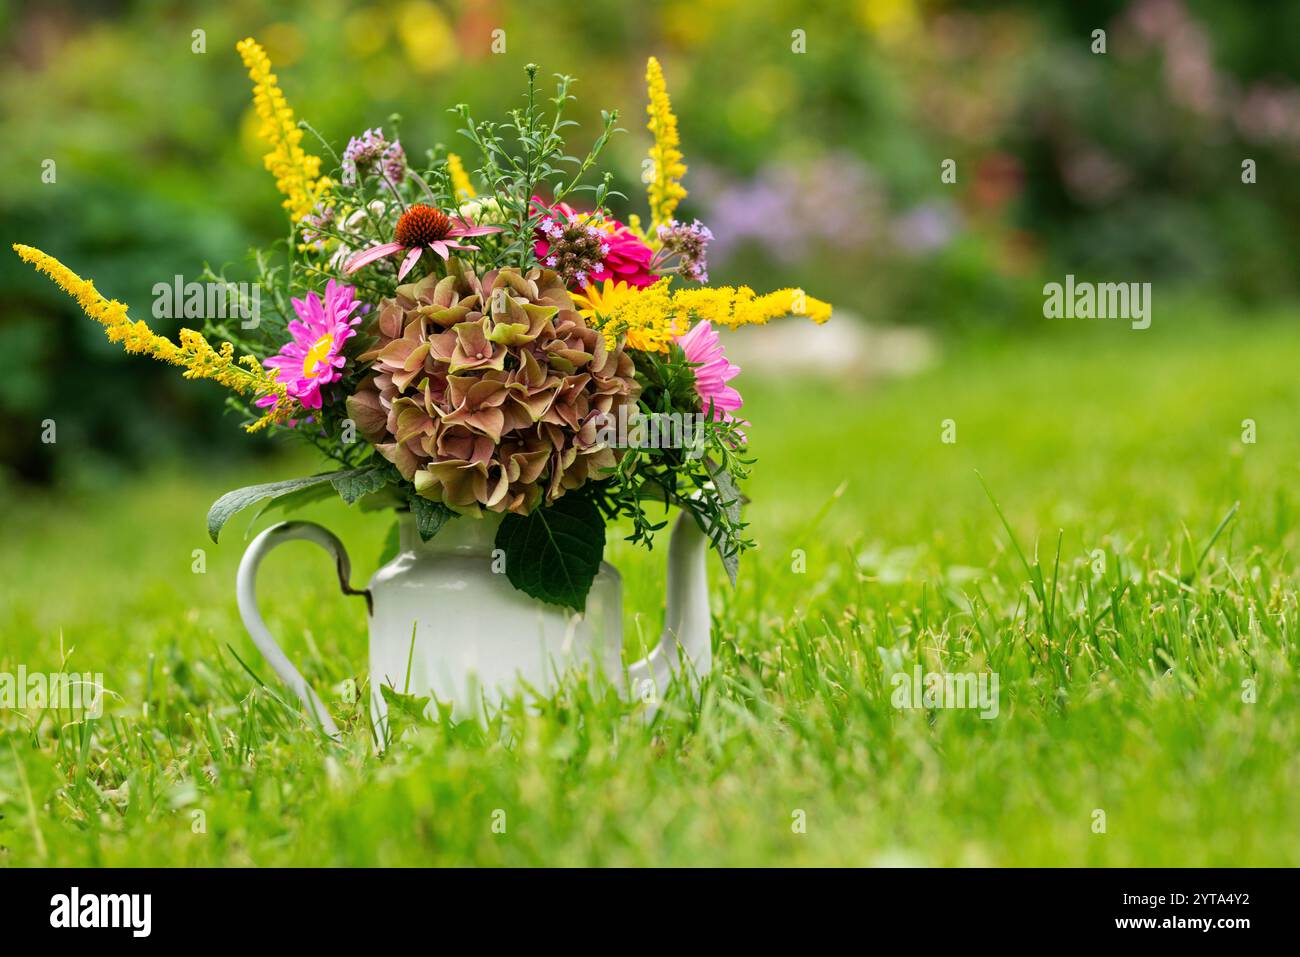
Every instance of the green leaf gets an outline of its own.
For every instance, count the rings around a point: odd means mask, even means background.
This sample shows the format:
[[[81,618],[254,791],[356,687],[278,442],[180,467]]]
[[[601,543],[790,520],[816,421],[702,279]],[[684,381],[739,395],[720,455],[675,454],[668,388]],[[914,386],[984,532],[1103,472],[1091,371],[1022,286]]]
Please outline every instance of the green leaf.
[[[361,498],[379,490],[389,483],[388,469],[381,467],[370,467],[335,474],[329,481],[347,505],[351,505]]]
[[[207,518],[208,531],[214,542],[218,541],[220,531],[232,516],[250,506],[268,499],[276,499],[295,492],[328,482],[333,483],[335,479],[369,471],[365,469],[344,470],[307,477],[245,487],[224,494],[211,506]]]
[[[410,507],[415,519],[418,533],[422,541],[426,542],[433,538],[453,515],[452,511],[440,502],[435,502],[412,492],[409,498]]]
[[[288,515],[318,501],[329,500],[334,494],[332,487],[325,483],[318,483],[280,496],[278,498],[268,499],[254,512],[245,532],[245,538],[251,536],[253,529],[263,516],[270,514]]]
[[[431,696],[419,696],[399,692],[385,684],[380,684],[380,692],[387,705],[388,738],[390,742],[399,740],[407,727],[427,723],[426,711],[431,700]]]
[[[582,611],[592,583],[601,563],[605,541],[605,524],[597,506],[590,497],[570,493],[549,506],[537,509],[526,517],[511,513],[505,516],[496,536],[495,544],[504,552],[507,579],[520,591],[546,602]]]
[[[398,487],[393,484],[394,480],[391,474],[388,484],[377,491],[367,494],[358,500],[357,505],[361,512],[379,512],[407,508],[407,500],[405,495]]]
[[[732,528],[740,527],[741,509],[741,494],[730,473],[721,468],[710,469],[720,506]],[[711,536],[713,545],[719,556],[733,588],[736,584],[739,562],[739,552],[733,548],[729,551],[724,549],[724,536]],[[709,531],[706,523],[705,530]]]

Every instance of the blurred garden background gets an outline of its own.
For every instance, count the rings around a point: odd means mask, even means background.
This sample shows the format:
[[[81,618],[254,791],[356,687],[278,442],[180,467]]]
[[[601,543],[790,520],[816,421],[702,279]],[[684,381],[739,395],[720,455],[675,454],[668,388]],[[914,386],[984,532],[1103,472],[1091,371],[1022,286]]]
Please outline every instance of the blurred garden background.
[[[0,2],[0,223],[0,526],[0,670],[62,664],[107,672],[123,720],[90,731],[1,715],[0,772],[0,863],[747,863],[1294,864],[1300,861],[1296,550],[1300,261],[1300,5],[1184,0],[953,2],[910,0],[670,0],[658,3],[405,0],[384,3]],[[301,447],[244,436],[217,388],[120,351],[61,292],[7,250],[13,241],[44,248],[167,334],[180,323],[151,318],[152,286],[211,267],[251,279],[246,252],[286,234],[235,43],[249,34],[265,45],[292,108],[339,147],[368,126],[396,127],[410,155],[441,144],[466,153],[448,108],[464,100],[483,118],[516,105],[527,63],[579,77],[573,153],[586,149],[604,109],[618,108],[624,129],[606,154],[619,188],[639,201],[647,55],[661,59],[679,121],[690,194],[678,212],[713,229],[712,283],[802,287],[837,308],[822,330],[794,318],[732,336],[756,457],[749,531],[760,543],[732,592],[715,568],[718,679],[703,709],[663,739],[637,733],[591,702],[564,702],[505,733],[429,732],[407,764],[376,771],[363,738],[336,764],[289,724],[239,662],[267,673],[238,623],[232,589],[245,520],[215,547],[203,535],[205,507],[228,487],[306,474],[317,465]],[[322,558],[301,567],[275,559],[268,619],[312,677],[328,686],[365,672],[364,615],[336,596]],[[1002,671],[1005,720],[900,716],[889,706],[886,661]],[[1153,324],[1043,318],[1043,284],[1078,279],[1153,284]],[[663,559],[611,538],[609,553],[627,579],[629,635],[657,633]],[[353,549],[360,577],[372,570],[388,525],[333,504],[319,511]],[[533,827],[514,842],[483,843],[480,824],[495,806],[526,807]],[[1048,609],[1015,554],[1010,528],[1035,562],[1061,557]],[[208,810],[214,840],[191,840],[189,808]],[[812,808],[807,841],[790,843],[793,808]],[[1009,517],[1005,528],[973,474],[978,467]],[[1112,815],[1108,840],[1089,827],[1098,806]],[[190,574],[194,548],[208,549],[205,574]],[[795,549],[806,555],[807,578],[790,573]],[[58,442],[42,442],[43,421],[57,422]]]
[[[690,169],[684,208],[714,230],[713,281],[803,286],[855,319],[968,335],[1041,334],[1041,286],[1070,272],[1097,280],[1154,282],[1164,304],[1178,286],[1241,305],[1292,297],[1300,281],[1294,258],[1300,231],[1300,7],[1228,2],[961,3],[873,0],[808,5],[779,0],[527,4],[483,0],[364,3],[0,3],[4,56],[0,82],[7,147],[0,155],[0,214],[6,239],[44,247],[146,316],[154,282],[196,276],[205,262],[239,279],[248,248],[283,236],[282,212],[261,158],[247,84],[233,44],[252,33],[266,46],[292,106],[340,149],[351,135],[400,115],[401,139],[415,156],[440,142],[465,152],[448,107],[465,100],[482,116],[498,115],[517,101],[526,62],[579,77],[575,147],[590,141],[602,108],[619,108],[624,129],[608,156],[623,191],[635,197],[645,148],[643,63],[651,53],[664,61]],[[0,476],[42,484],[86,470],[96,476],[167,453],[221,458],[259,450],[218,420],[219,390],[189,387],[170,371],[121,356],[52,286],[8,254],[0,260],[0,416],[13,423],[55,418],[69,441],[48,446],[33,428],[8,428],[0,438]],[[1107,31],[1107,53],[1091,53],[1095,28]],[[940,182],[943,160],[956,161],[956,184]],[[1257,163],[1257,183],[1242,184],[1241,163]],[[205,30],[206,53],[192,53],[194,30]],[[45,160],[55,161],[56,183],[42,182]],[[494,30],[504,30],[505,53],[492,53]]]

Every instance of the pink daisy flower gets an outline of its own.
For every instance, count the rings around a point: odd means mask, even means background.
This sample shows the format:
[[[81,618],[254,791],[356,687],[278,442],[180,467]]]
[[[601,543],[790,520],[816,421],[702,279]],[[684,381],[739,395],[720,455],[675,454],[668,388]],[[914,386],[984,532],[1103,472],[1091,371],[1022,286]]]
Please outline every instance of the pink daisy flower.
[[[695,387],[705,411],[710,411],[713,420],[740,421],[731,413],[744,404],[740,394],[726,383],[741,371],[739,367],[727,360],[717,334],[709,321],[701,321],[675,340],[682,348],[688,361],[694,365]]]
[[[475,225],[464,219],[454,219],[441,211],[423,204],[415,204],[406,209],[395,225],[393,242],[379,244],[358,252],[346,263],[345,272],[351,273],[374,261],[399,252],[406,253],[398,272],[398,280],[404,279],[427,249],[447,260],[452,249],[477,250],[477,246],[458,243],[456,239],[501,232],[503,227]]]
[[[279,354],[265,360],[265,367],[275,370],[274,378],[285,386],[290,397],[309,409],[322,408],[321,387],[339,379],[346,359],[342,354],[343,345],[357,333],[355,327],[361,320],[361,315],[351,316],[361,304],[355,297],[355,289],[329,280],[323,302],[315,293],[309,293],[306,299],[293,299],[292,304],[299,319],[290,322],[288,328],[293,339],[281,348]],[[264,407],[275,405],[276,395],[267,395],[257,400],[257,406]]]

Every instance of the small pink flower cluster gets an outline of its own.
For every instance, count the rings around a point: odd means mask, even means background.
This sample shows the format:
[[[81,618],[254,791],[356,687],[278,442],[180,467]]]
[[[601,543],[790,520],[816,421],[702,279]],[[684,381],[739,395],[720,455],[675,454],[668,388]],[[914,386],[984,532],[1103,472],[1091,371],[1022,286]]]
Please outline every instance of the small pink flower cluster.
[[[580,214],[563,202],[548,206],[535,196],[532,204],[546,213],[536,229],[534,253],[543,264],[559,273],[575,292],[608,279],[625,282],[637,288],[651,285],[660,277],[651,271],[654,252],[630,228],[618,220],[598,214]]]

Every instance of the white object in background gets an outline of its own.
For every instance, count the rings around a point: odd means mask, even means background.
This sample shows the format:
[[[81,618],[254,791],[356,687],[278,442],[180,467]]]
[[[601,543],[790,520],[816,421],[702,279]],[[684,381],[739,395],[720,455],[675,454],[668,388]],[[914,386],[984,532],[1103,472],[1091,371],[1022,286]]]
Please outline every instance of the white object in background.
[[[327,734],[338,738],[338,728],[318,696],[283,652],[260,616],[256,598],[256,575],[262,559],[274,548],[293,539],[315,542],[333,555],[344,593],[365,595],[369,611],[371,718],[380,748],[388,742],[387,706],[380,687],[451,704],[456,717],[475,715],[484,698],[494,703],[523,683],[546,694],[569,666],[590,663],[614,676],[622,671],[622,584],[616,568],[603,561],[581,614],[531,598],[516,589],[493,564],[494,539],[502,516],[453,518],[429,543],[420,541],[410,514],[401,516],[399,554],[374,574],[365,592],[349,587],[350,560],[339,538],[317,523],[286,521],[261,532],[244,553],[237,575],[237,601],[246,629],[279,678],[292,689]],[[707,539],[690,514],[680,513],[669,543],[665,628],[660,643],[648,656],[629,666],[627,692],[640,698],[663,693],[674,673],[701,678],[711,669],[709,598],[705,565]]]

